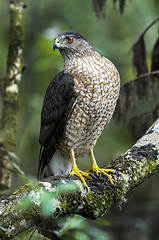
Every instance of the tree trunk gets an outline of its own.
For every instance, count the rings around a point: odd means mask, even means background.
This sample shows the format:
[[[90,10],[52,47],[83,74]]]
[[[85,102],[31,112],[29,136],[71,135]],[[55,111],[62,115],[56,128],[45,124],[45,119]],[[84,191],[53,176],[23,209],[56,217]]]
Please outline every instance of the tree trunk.
[[[22,16],[23,4],[23,0],[10,0],[10,25],[9,42],[9,46],[7,62],[7,72],[6,77],[0,80],[0,88],[2,95],[2,106],[0,122],[0,189],[1,191],[0,196],[3,196],[9,193],[10,191],[12,176],[12,162],[14,158],[16,158],[15,152],[16,136],[17,125],[18,105],[18,85],[21,79],[21,75],[23,68],[23,62],[22,58],[23,50],[23,44],[24,34]]]

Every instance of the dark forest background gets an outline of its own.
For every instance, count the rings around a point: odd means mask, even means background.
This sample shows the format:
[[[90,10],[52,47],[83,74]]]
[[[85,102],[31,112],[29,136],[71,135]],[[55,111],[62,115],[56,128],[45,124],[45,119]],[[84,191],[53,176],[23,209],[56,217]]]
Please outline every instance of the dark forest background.
[[[37,174],[39,147],[38,139],[40,124],[40,114],[43,100],[46,89],[50,81],[57,73],[63,69],[63,65],[62,58],[58,51],[53,52],[52,45],[55,37],[59,32],[72,30],[78,32],[86,38],[96,50],[109,59],[115,64],[120,73],[122,85],[135,79],[138,74],[132,64],[133,56],[132,50],[134,45],[148,25],[149,25],[158,17],[159,9],[159,1],[148,0],[140,1],[136,0],[126,1],[122,15],[119,10],[119,3],[118,0],[115,7],[112,0],[107,0],[105,8],[101,15],[97,10],[97,6],[92,4],[92,0],[61,0],[57,1],[53,0],[26,0],[27,7],[23,11],[25,32],[24,51],[24,65],[25,69],[22,76],[19,93],[20,105],[17,140],[17,152],[18,160],[15,166],[12,191],[26,183],[35,179]],[[65,229],[61,234],[61,238],[65,240],[119,240],[147,240],[151,239],[155,240],[159,239],[159,193],[158,184],[159,178],[156,174],[126,196],[126,198],[116,204],[99,220],[93,221],[77,216],[69,220]],[[100,166],[104,166],[116,157],[124,153],[128,148],[132,146],[140,135],[140,131],[134,134],[131,127],[123,121],[118,121],[114,118],[105,130],[97,143],[95,150],[96,159]],[[8,44],[9,22],[9,2],[5,0],[0,0],[0,78],[5,77]],[[159,23],[155,23],[144,36],[146,51],[146,63],[149,70],[151,69],[153,48],[158,37],[159,27]],[[90,163],[89,159],[86,155],[84,159],[79,159],[78,164],[81,169],[89,169]],[[28,231],[13,239],[28,239],[32,231]],[[31,239],[47,239],[35,232]],[[147,111],[147,107],[146,102],[140,106],[140,112]],[[139,120],[133,129],[140,129],[141,123]],[[153,104],[149,106],[149,112],[154,106]],[[135,117],[135,111],[132,116]]]

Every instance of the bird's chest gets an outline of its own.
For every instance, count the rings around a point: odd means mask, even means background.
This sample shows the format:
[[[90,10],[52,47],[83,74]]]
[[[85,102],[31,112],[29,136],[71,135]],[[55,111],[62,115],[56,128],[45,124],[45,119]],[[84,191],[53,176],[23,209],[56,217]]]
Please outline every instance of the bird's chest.
[[[98,84],[96,81],[98,76],[94,76],[94,79],[89,79],[91,78],[86,76],[79,79],[75,78],[75,85],[74,90],[78,97],[74,107],[68,120],[66,126],[64,137],[66,145],[72,145],[72,147],[79,148],[79,146],[85,146],[89,145],[94,144],[95,140],[101,133],[104,128],[106,122],[108,118],[107,112],[107,96],[106,89],[107,87],[104,81],[100,82],[98,78]],[[94,139],[93,134],[95,137]]]
[[[74,76],[74,82],[75,84],[74,89],[78,97],[76,105],[73,111],[75,116],[71,116],[76,118],[76,123],[78,120],[79,132],[82,131],[85,135],[85,132],[94,130],[100,126],[103,128],[103,124],[107,125],[106,123],[110,117],[112,109],[111,110],[112,100],[115,96],[114,85],[113,77],[111,75],[111,71],[108,69],[107,64],[102,58],[99,63],[97,58],[96,61],[89,61],[81,66],[78,63],[78,67],[74,69],[72,73]]]
[[[89,80],[91,79],[84,79],[83,77],[83,81],[79,81],[75,78],[75,91],[78,97],[76,103],[68,120],[66,126],[65,130],[64,137],[61,143],[62,149],[65,153],[69,147],[75,149],[76,156],[83,154],[87,150],[91,148],[95,143],[97,139],[103,130],[106,122],[108,118],[106,111],[106,95],[104,83],[98,84]]]
[[[68,119],[65,130],[63,139],[61,142],[61,148],[65,151],[70,148],[74,148],[77,155],[79,155],[87,150],[91,148],[95,145],[96,141],[101,134],[104,128],[109,122],[113,113],[118,95],[119,91],[119,83],[118,76],[114,77],[115,70],[112,75],[106,64],[105,66],[101,61],[100,66],[96,64],[92,65],[87,62],[86,66],[78,64],[78,66],[71,69],[70,73],[74,76],[74,90],[77,95],[78,96],[74,107]]]
[[[76,121],[78,120],[79,131],[88,131],[89,128],[93,130],[94,129],[100,124],[104,117],[106,112],[106,103],[107,95],[106,91],[107,85],[106,87],[106,82],[100,79],[94,74],[92,78],[89,76],[84,77],[80,79],[75,79],[75,91],[78,97],[77,98],[77,102],[75,106],[74,111],[76,117]]]

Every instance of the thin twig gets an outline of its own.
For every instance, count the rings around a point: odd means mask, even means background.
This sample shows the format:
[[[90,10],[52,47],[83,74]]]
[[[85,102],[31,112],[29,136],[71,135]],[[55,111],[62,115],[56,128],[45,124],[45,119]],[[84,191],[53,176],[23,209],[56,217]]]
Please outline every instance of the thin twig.
[[[142,36],[144,36],[147,31],[158,21],[159,21],[159,17],[153,21],[144,31],[141,35]]]
[[[148,72],[140,75],[134,79],[129,81],[122,85],[129,84],[131,82],[133,82],[137,80],[148,76],[157,75],[159,74],[159,70],[155,70],[157,71]]]

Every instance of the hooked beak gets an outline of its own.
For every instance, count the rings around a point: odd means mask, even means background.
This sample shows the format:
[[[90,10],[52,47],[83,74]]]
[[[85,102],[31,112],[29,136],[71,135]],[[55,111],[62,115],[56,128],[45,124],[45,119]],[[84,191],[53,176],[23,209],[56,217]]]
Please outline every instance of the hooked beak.
[[[53,49],[55,52],[55,49],[59,49],[61,45],[59,42],[59,40],[60,39],[56,38],[53,45]]]

